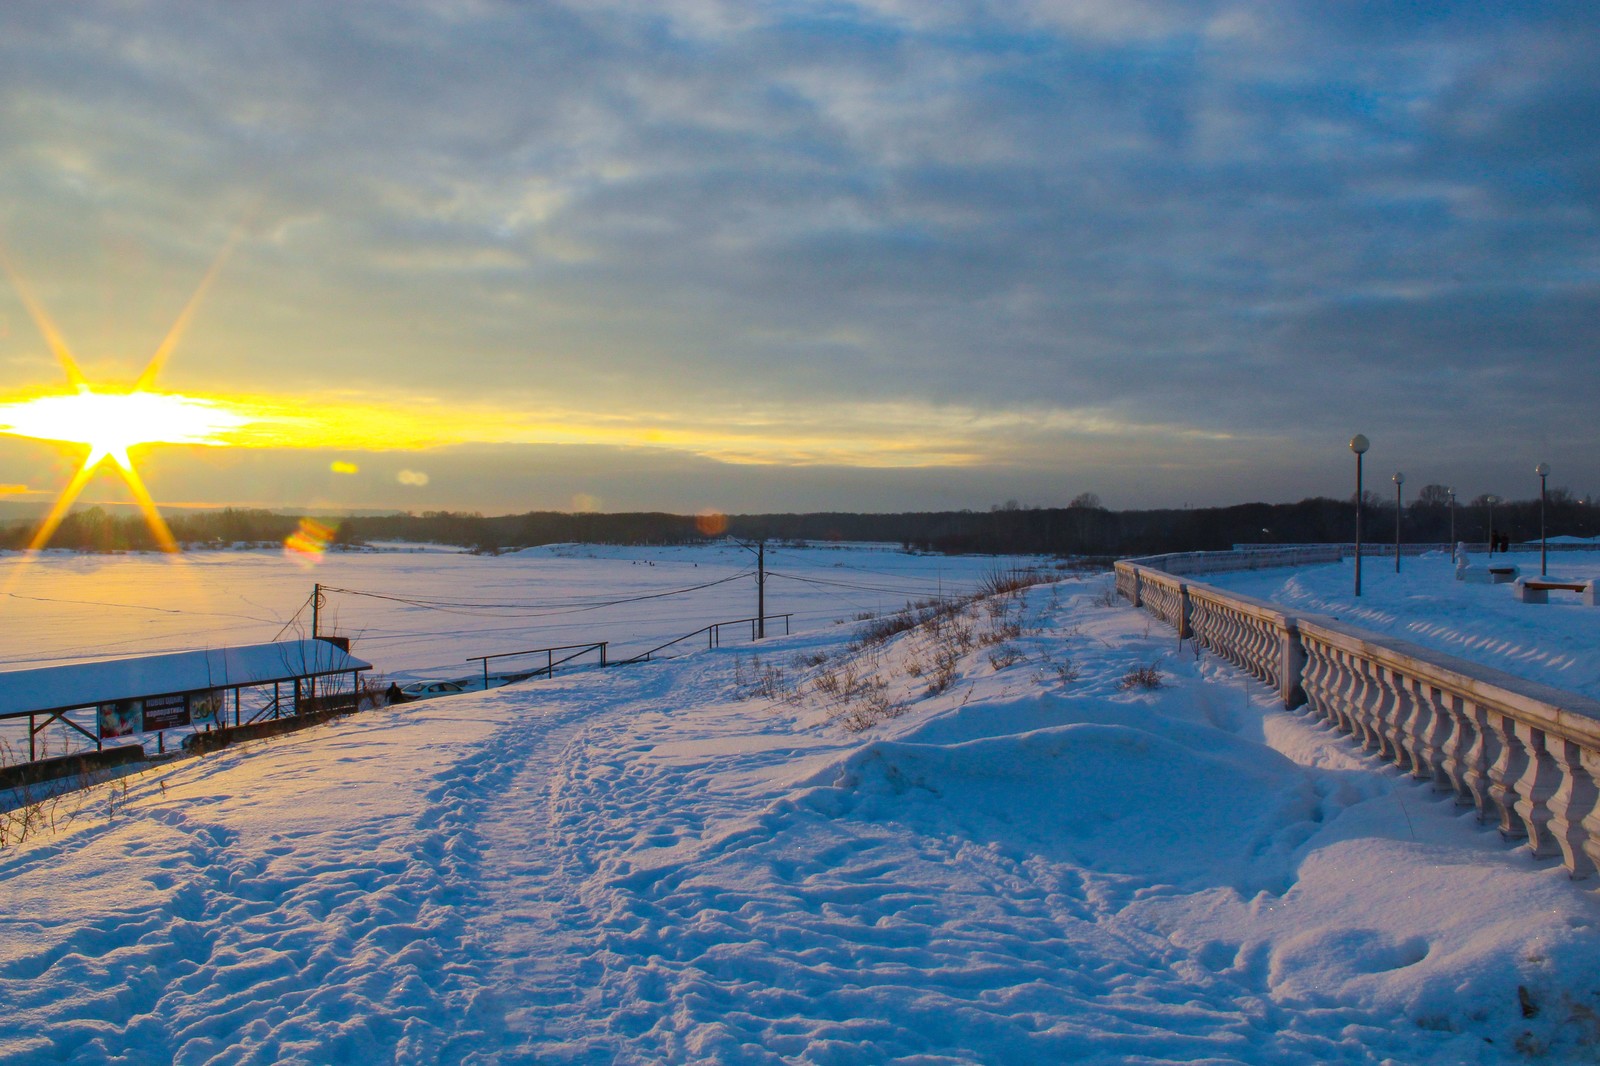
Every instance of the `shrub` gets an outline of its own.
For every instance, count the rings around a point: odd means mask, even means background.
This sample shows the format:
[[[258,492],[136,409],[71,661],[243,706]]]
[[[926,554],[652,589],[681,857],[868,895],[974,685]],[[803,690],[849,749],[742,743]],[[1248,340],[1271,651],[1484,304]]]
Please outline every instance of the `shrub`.
[[[1010,644],[1001,644],[988,654],[988,658],[994,670],[998,671],[1022,661],[1025,657],[1022,651]]]
[[[1153,690],[1163,687],[1163,678],[1156,662],[1148,665],[1137,665],[1129,668],[1120,680],[1118,687],[1122,690],[1140,689]]]

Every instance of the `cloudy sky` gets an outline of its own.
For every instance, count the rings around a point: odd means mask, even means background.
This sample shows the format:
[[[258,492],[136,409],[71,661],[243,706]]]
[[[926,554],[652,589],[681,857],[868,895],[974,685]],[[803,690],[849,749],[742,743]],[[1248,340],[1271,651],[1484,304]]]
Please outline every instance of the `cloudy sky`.
[[[713,0],[149,3],[12,0],[0,8],[0,403],[72,391],[63,349],[93,390],[128,390],[156,356],[147,389],[189,397],[225,416],[199,446],[172,432],[124,433],[134,464],[161,503],[482,509],[879,510],[1063,503],[1089,490],[1115,508],[1348,495],[1353,432],[1370,436],[1369,472],[1524,498],[1537,493],[1534,463],[1549,460],[1555,485],[1600,492],[1600,17],[1590,0],[1567,3],[1083,0],[744,2]],[[54,498],[89,446],[0,436],[0,481],[12,502]],[[127,495],[108,463],[83,498]],[[100,443],[74,423],[57,436]]]

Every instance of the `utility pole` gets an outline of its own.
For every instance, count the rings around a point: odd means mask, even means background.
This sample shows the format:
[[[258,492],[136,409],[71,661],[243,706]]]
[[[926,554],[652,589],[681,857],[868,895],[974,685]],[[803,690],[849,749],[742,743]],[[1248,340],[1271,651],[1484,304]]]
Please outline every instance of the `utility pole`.
[[[312,639],[320,639],[320,620],[319,615],[322,602],[322,596],[320,583],[314,583],[314,588],[312,600]]]
[[[758,639],[765,639],[765,574],[764,561],[765,539],[758,541],[758,567],[757,571],[758,597],[758,610],[757,633]]]

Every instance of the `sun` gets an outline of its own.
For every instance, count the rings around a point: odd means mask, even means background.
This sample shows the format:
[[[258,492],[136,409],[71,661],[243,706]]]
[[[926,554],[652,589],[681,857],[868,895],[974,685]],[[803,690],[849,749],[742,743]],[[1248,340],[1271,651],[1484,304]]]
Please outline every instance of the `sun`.
[[[87,446],[88,450],[80,468],[61,493],[29,545],[30,551],[45,547],[96,470],[110,459],[134,496],[151,531],[162,551],[177,552],[177,544],[134,466],[129,449],[146,443],[224,445],[221,434],[252,421],[217,402],[153,390],[154,380],[175,347],[204,294],[230,252],[241,230],[221,251],[131,389],[124,391],[96,391],[86,380],[64,338],[1,250],[0,264],[67,375],[69,384],[75,391],[40,396],[24,401],[0,404],[0,433]]]
[[[98,392],[82,384],[75,393],[42,396],[25,402],[0,405],[0,432],[38,439],[86,444],[91,448],[82,466],[90,470],[109,458],[125,472],[133,469],[128,449],[137,445],[154,443],[219,445],[224,443],[219,434],[246,424],[250,420],[223,408],[218,402],[159,392]]]

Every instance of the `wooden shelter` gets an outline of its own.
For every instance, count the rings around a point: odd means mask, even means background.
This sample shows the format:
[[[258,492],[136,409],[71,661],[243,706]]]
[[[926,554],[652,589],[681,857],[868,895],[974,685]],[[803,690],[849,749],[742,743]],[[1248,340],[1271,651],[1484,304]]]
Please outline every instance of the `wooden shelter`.
[[[28,718],[30,761],[37,758],[36,737],[56,721],[84,735],[100,750],[108,739],[164,730],[226,723],[230,710],[235,723],[299,713],[303,707],[328,708],[346,700],[354,707],[360,674],[373,666],[350,655],[347,646],[324,639],[307,639],[0,672],[0,720]],[[263,695],[246,719],[240,692],[255,689]],[[94,712],[94,731],[72,717],[74,712]],[[327,679],[323,696],[316,695],[317,679]]]

